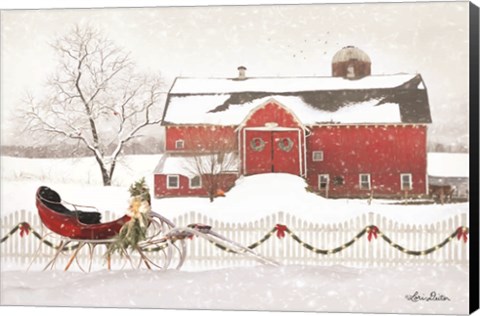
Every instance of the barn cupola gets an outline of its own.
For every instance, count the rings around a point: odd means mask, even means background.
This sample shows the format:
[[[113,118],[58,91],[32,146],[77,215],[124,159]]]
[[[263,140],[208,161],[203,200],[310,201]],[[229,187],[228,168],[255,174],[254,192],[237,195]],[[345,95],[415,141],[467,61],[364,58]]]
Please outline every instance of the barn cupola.
[[[332,77],[342,77],[348,79],[359,79],[366,76],[371,75],[371,61],[369,57],[365,52],[358,48],[353,46],[346,46],[337,52],[334,56],[332,60]]]

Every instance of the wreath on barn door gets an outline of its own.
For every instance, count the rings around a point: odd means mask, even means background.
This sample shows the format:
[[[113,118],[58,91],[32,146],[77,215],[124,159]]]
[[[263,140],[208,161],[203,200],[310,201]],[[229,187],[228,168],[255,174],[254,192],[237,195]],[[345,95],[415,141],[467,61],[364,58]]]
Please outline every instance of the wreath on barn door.
[[[262,151],[265,147],[265,142],[263,139],[256,137],[258,138],[253,138],[250,142],[250,146],[254,151],[258,152]]]
[[[283,138],[278,141],[278,145],[280,149],[286,152],[290,152],[293,147],[294,142],[289,138],[287,137],[288,138]]]

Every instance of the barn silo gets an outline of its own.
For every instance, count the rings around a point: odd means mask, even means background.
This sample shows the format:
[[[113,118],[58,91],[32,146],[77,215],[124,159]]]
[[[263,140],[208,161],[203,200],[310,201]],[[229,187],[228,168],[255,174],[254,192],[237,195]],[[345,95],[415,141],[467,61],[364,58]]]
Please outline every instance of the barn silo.
[[[359,79],[366,76],[371,75],[371,61],[369,57],[365,52],[358,48],[353,46],[346,46],[337,52],[334,56],[332,60],[332,77],[341,77],[349,79]]]

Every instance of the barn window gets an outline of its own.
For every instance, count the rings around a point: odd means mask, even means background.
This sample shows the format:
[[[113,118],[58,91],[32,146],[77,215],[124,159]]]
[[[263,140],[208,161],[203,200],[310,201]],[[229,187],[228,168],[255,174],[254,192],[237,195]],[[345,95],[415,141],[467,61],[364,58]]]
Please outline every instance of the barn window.
[[[340,176],[336,176],[335,178],[334,176],[333,182],[335,186],[339,186],[344,185],[344,177]]]
[[[360,174],[359,177],[359,185],[360,189],[369,190],[370,190],[371,186],[371,179],[370,174]]]
[[[323,151],[313,151],[312,156],[312,160],[315,161],[323,161],[324,156]]]
[[[184,147],[184,140],[176,140],[175,145],[175,149],[183,149]]]
[[[346,77],[349,78],[355,78],[355,69],[353,65],[349,65],[348,64]]]
[[[200,176],[196,176],[190,179],[190,188],[195,189],[200,188],[201,186],[201,178]]]
[[[167,178],[167,188],[170,189],[178,189],[179,187],[179,176],[177,175],[168,175]]]
[[[324,189],[328,188],[329,180],[329,175],[327,174],[320,174],[318,177],[318,185],[319,189]]]
[[[412,188],[412,174],[401,174],[401,190],[411,190]]]

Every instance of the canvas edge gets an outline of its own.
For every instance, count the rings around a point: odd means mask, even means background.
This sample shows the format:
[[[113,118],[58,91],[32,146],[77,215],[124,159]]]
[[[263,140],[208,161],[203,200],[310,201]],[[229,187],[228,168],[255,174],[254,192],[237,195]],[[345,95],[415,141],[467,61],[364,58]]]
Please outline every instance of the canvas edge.
[[[474,192],[470,199],[470,263],[469,267],[470,271],[470,299],[469,310],[471,314],[479,308],[479,208],[479,133],[479,34],[479,7],[470,2],[469,12],[470,60],[470,76],[469,80],[470,102],[470,124],[469,126],[470,132],[470,192]]]

